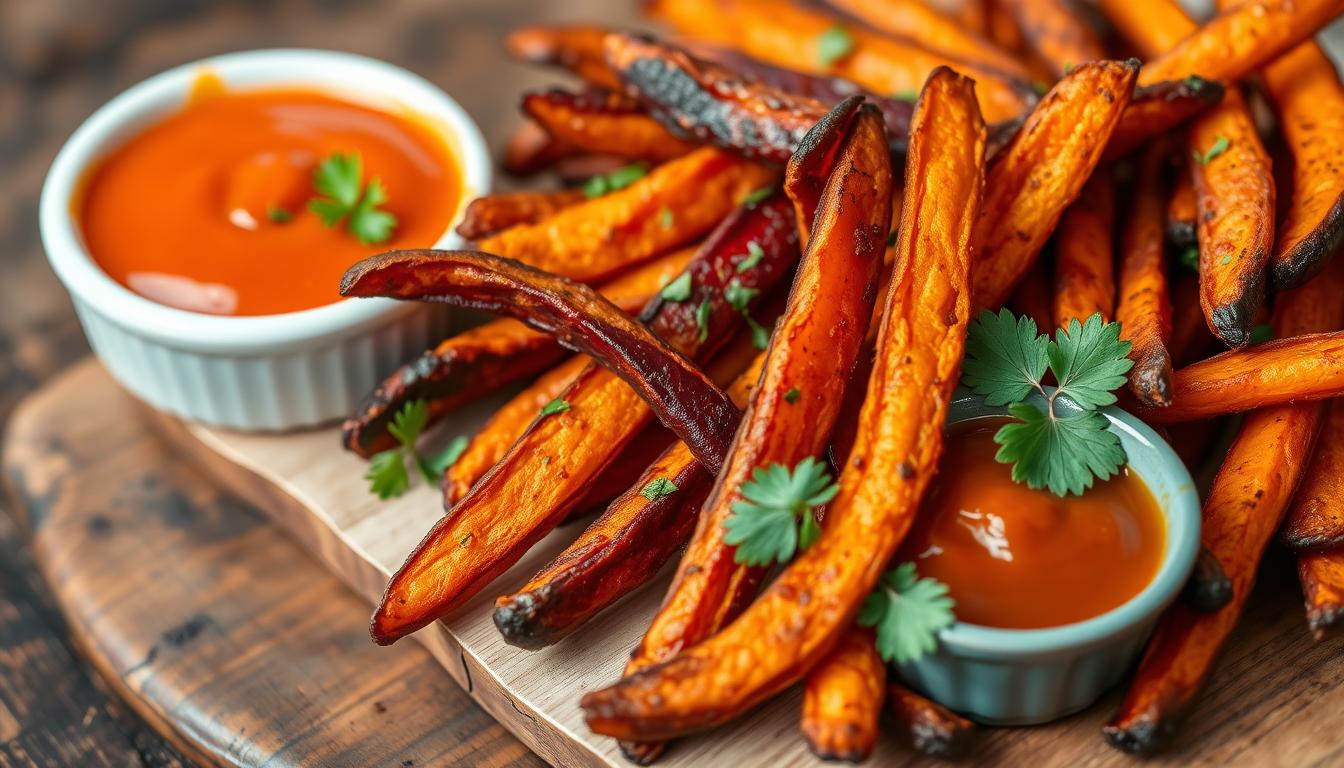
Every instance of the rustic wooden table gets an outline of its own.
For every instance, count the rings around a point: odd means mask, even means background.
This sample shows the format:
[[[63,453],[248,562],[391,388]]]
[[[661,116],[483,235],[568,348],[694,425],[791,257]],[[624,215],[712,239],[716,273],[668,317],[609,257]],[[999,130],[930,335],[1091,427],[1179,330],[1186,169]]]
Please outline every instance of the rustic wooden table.
[[[210,54],[246,48],[289,46],[337,48],[374,56],[408,67],[447,87],[477,119],[496,148],[514,120],[518,89],[548,78],[506,62],[498,44],[504,31],[523,20],[559,18],[629,19],[632,3],[621,0],[583,0],[556,7],[519,0],[404,0],[364,3],[335,0],[241,0],[234,2],[163,0],[0,0],[0,275],[0,429],[18,401],[89,351],[64,292],[45,264],[36,227],[38,194],[45,171],[61,143],[84,117],[117,92],[158,71]],[[12,499],[0,502],[0,766],[182,765],[200,758],[183,739],[166,740],[116,696],[82,660],[74,638],[34,568],[27,523],[19,522]],[[145,489],[136,504],[165,512],[175,535],[170,553],[184,582],[206,583],[199,569],[224,540],[236,543],[242,568],[264,567],[268,557],[293,559],[267,586],[278,594],[303,591],[324,601],[319,616],[336,628],[322,633],[324,640],[357,649],[327,674],[354,679],[369,660],[357,653],[368,611],[271,525],[243,506],[208,495],[201,480],[161,455],[165,485]],[[538,761],[461,693],[420,647],[403,643],[373,685],[393,686],[392,669],[415,676],[410,692],[384,691],[410,699],[432,698],[438,706],[437,739],[459,744],[452,752],[425,745],[437,764],[534,764]],[[93,528],[135,522],[123,505],[109,503],[101,515],[85,495],[82,509],[60,509]],[[368,755],[341,756],[314,745],[308,759],[326,764],[367,765]],[[55,493],[49,498],[24,500],[29,507],[51,511],[70,501]],[[302,651],[302,641],[278,626],[271,632],[289,652]],[[245,589],[230,593],[244,611],[264,603]],[[179,600],[212,600],[220,595],[184,593],[180,584],[164,592]],[[377,689],[360,691],[367,706],[381,705]],[[129,572],[145,565],[130,561]]]

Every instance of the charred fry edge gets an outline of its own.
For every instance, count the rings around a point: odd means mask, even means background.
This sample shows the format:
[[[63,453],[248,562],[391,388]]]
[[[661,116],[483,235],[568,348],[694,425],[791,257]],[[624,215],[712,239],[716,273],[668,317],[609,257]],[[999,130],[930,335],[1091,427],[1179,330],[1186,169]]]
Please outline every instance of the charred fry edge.
[[[1171,403],[1172,358],[1166,346],[1170,336],[1171,310],[1164,259],[1165,245],[1164,229],[1165,191],[1163,180],[1167,151],[1166,145],[1156,145],[1144,155],[1137,183],[1131,195],[1133,201],[1124,230],[1116,318],[1122,323],[1122,336],[1133,344],[1129,356],[1135,363],[1128,375],[1130,389],[1140,401],[1149,406],[1164,407]]]
[[[663,125],[645,112],[637,101],[618,93],[571,92],[556,87],[524,94],[521,110],[559,142],[583,151],[615,155],[633,161],[663,162],[687,154],[696,147],[671,133]]]
[[[966,754],[977,730],[974,723],[954,713],[945,707],[895,682],[888,684],[888,708],[897,726],[894,734],[906,746],[924,755],[947,760],[958,760]]]
[[[876,650],[872,632],[855,627],[844,633],[834,649],[812,669],[805,678],[800,728],[813,754],[823,761],[862,762],[870,756],[878,737],[878,723],[885,693],[886,669]]]
[[[462,221],[457,228],[457,233],[468,240],[478,240],[495,234],[516,225],[534,223],[584,199],[583,191],[575,189],[568,189],[546,192],[526,192],[494,194],[477,198],[469,203]]]

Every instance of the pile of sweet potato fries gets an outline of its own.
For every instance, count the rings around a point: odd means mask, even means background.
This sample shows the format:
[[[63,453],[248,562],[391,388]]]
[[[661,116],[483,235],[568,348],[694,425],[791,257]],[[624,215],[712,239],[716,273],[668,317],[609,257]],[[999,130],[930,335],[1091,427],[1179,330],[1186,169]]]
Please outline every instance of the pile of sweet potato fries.
[[[389,377],[344,426],[345,446],[365,456],[392,445],[391,416],[409,401],[425,400],[432,421],[486,393],[530,381],[476,436],[442,480],[446,512],[395,575],[372,621],[374,640],[388,644],[460,608],[568,517],[605,507],[561,555],[496,605],[495,622],[509,643],[529,650],[554,643],[644,584],[682,551],[666,599],[619,680],[582,698],[589,725],[645,764],[670,740],[729,721],[797,682],[805,686],[802,733],[817,756],[860,761],[872,751],[885,698],[892,730],[917,751],[948,757],[964,750],[971,723],[891,681],[856,613],[908,530],[939,461],[945,416],[972,313],[1008,305],[1049,329],[1100,312],[1133,344],[1127,408],[1169,433],[1188,463],[1221,464],[1204,504],[1203,557],[1188,596],[1165,613],[1105,737],[1120,750],[1156,751],[1188,712],[1242,610],[1264,550],[1275,533],[1297,553],[1310,627],[1320,637],[1344,616],[1344,404],[1344,333],[1344,191],[1344,88],[1311,35],[1344,10],[1344,0],[1230,0],[1201,26],[1170,0],[1103,0],[1089,9],[1055,0],[838,0],[798,5],[772,0],[652,0],[646,8],[671,33],[664,39],[588,25],[518,29],[506,43],[517,58],[572,71],[584,89],[534,91],[521,99],[529,121],[508,146],[507,170],[586,184],[475,199],[460,229],[476,250],[389,252],[351,268],[343,294],[447,302],[505,316],[450,338]],[[817,540],[777,572],[737,562],[723,525],[755,468],[828,457],[840,480]],[[1222,418],[1236,434],[1224,456],[1209,456],[1217,426]]]

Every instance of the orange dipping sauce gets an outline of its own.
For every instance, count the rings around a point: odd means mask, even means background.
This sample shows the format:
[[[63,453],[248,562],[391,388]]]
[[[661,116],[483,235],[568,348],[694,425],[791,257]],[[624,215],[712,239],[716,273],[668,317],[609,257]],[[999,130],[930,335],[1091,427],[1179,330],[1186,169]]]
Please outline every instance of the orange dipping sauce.
[[[463,195],[461,169],[439,133],[411,115],[393,114],[310,90],[264,90],[232,92],[205,88],[185,108],[138,133],[91,170],[74,205],[88,250],[97,264],[119,283],[156,302],[186,310],[225,315],[266,315],[309,309],[339,301],[338,281],[350,264],[387,249],[431,247],[447,229]],[[376,176],[386,189],[388,201],[379,206],[398,220],[389,240],[365,246],[343,226],[328,228],[307,206],[318,194],[313,182],[313,170],[328,156],[355,152],[362,156],[364,185]]]
[[[1083,495],[1064,498],[1011,481],[1010,465],[996,462],[993,435],[1005,420],[995,418],[964,421],[949,432],[937,479],[896,562],[915,560],[920,574],[947,583],[958,621],[991,627],[1028,629],[1058,626],[1092,618],[1121,605],[1143,590],[1157,573],[1165,549],[1165,526],[1158,504],[1142,480],[1127,469],[1106,481],[1098,481]]]

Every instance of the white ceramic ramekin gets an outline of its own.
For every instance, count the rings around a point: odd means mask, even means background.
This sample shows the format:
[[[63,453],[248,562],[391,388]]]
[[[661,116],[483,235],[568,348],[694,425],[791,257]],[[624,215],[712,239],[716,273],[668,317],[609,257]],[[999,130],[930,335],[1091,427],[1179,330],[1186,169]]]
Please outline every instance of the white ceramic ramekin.
[[[346,99],[394,111],[408,110],[439,130],[462,170],[464,187],[459,209],[434,247],[451,248],[462,244],[453,229],[469,200],[490,190],[491,158],[477,125],[451,97],[421,77],[381,61],[339,52],[284,49],[243,52],[214,57],[169,70],[138,84],[107,103],[79,127],[58,154],[44,184],[40,207],[40,233],[51,265],[69,292],[92,349],[119,382],[153,406],[197,421],[245,430],[279,430],[317,424],[343,417],[388,372],[425,349],[446,332],[448,319],[443,308],[381,299],[346,300],[310,310],[267,316],[231,317],[192,313],[157,304],[136,294],[110,278],[91,260],[72,212],[72,200],[87,169],[102,156],[150,124],[181,107],[198,75],[208,71],[235,88],[298,86],[327,91]]]

